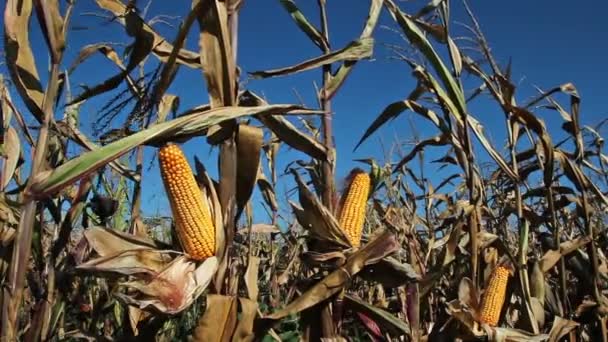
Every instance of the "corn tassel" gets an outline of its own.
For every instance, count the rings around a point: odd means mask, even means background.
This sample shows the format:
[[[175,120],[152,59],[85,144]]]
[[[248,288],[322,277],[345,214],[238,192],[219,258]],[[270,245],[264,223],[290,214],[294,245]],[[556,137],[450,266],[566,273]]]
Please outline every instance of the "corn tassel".
[[[346,234],[354,248],[360,245],[363,226],[366,214],[366,204],[369,196],[371,180],[369,174],[359,170],[355,172],[349,187],[343,195],[342,202],[342,207],[340,212],[339,223],[343,230]]]
[[[215,254],[215,229],[206,200],[202,196],[189,164],[181,149],[176,145],[170,144],[161,148],[159,152],[159,163],[162,177],[173,215],[177,235],[184,251],[196,260],[203,260]]]
[[[481,321],[491,326],[496,326],[500,318],[500,314],[504,303],[509,275],[509,269],[504,266],[497,266],[492,274],[482,301],[481,312]]]

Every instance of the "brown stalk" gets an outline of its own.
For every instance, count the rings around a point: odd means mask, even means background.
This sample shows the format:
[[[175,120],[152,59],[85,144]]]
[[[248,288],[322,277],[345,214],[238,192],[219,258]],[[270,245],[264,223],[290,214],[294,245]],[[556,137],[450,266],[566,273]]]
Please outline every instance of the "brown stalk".
[[[333,132],[331,110],[331,102],[326,95],[326,86],[330,79],[331,75],[331,65],[324,65],[322,70],[323,76],[322,90],[323,94],[320,94],[321,108],[324,112],[322,122],[322,128],[324,145],[328,154],[327,161],[323,161],[323,178],[324,186],[322,195],[323,203],[330,211],[333,211],[335,189],[333,172],[335,165],[335,159],[333,149]],[[322,27],[322,33],[326,41],[329,42],[329,37],[328,24],[326,10],[326,0],[318,0]],[[330,53],[330,49],[326,45],[323,52],[326,54]]]
[[[26,202],[15,239],[15,246],[9,271],[8,280],[8,285],[4,291],[4,301],[2,310],[2,336],[5,340],[10,341],[15,340],[18,332],[18,315],[20,311],[25,283],[25,277],[27,270],[31,253],[31,244],[33,228],[34,226],[38,201],[25,198]],[[52,64],[49,82],[43,103],[43,110],[44,116],[36,146],[31,175],[36,176],[39,172],[43,171],[47,149],[47,145],[49,133],[49,125],[53,118],[53,107],[57,94],[59,79],[59,64]]]
[[[323,78],[320,97],[321,109],[324,113],[322,117],[322,133],[323,141],[327,154],[327,160],[322,161],[322,170],[323,188],[322,197],[323,203],[332,213],[334,206],[334,197],[335,193],[334,176],[335,159],[333,145],[333,132],[331,110],[331,101],[327,95],[327,86],[331,77],[331,64],[323,65],[322,72]],[[334,321],[332,310],[328,302],[321,307],[321,324],[324,337],[334,337],[335,334],[339,333],[336,328],[341,325],[341,317]],[[320,12],[321,28],[321,32],[325,40],[329,44],[322,46],[325,54],[330,54],[328,22],[326,8],[326,0],[318,0],[318,4]],[[344,289],[338,295],[338,300],[333,303],[334,305],[343,305],[342,298],[344,294]],[[342,309],[335,308],[339,311]]]

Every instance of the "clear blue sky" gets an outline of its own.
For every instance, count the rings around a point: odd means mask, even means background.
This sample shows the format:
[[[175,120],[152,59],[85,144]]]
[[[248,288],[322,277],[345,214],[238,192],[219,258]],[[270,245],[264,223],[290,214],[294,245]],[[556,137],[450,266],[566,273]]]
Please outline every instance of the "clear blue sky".
[[[523,101],[534,94],[534,86],[548,88],[567,82],[574,82],[582,96],[581,117],[583,124],[593,125],[608,116],[608,110],[605,105],[608,89],[608,46],[605,42],[608,31],[608,24],[604,19],[608,6],[606,1],[580,1],[576,3],[550,0],[477,1],[471,0],[471,4],[496,56],[503,65],[512,57],[515,80],[521,80],[518,101]],[[379,132],[353,153],[354,146],[370,123],[387,104],[405,98],[415,84],[408,65],[388,58],[392,54],[382,45],[386,43],[406,44],[397,35],[383,26],[396,27],[387,11],[383,10],[375,35],[376,43],[373,60],[359,63],[333,102],[335,135],[338,152],[338,182],[355,164],[352,159],[374,157],[383,160],[381,142],[388,147],[396,138],[409,139],[412,133],[407,113]],[[287,66],[318,55],[319,51],[294,24],[277,0],[245,0],[240,19],[238,63],[245,72]],[[78,15],[83,12],[97,11],[93,2],[80,0],[72,22],[75,27],[88,27],[88,29],[71,31],[65,66],[69,65],[83,45],[98,42],[128,42],[119,24],[102,25],[100,18]],[[294,90],[300,93],[308,106],[315,107],[313,80],[319,82],[320,71],[310,71],[292,76],[248,82],[247,88],[265,95],[271,103],[298,103]],[[329,0],[330,37],[333,49],[339,49],[359,35],[370,1]],[[201,73],[183,67],[169,92],[180,96],[182,110],[208,102]],[[146,214],[169,214],[164,192],[160,192],[158,169],[154,167],[144,175],[143,203]],[[504,143],[503,114],[494,107],[487,107],[481,102],[470,108],[485,126],[489,136],[499,149]],[[116,70],[104,58],[97,56],[83,65],[72,77],[74,92],[77,84],[96,84],[109,76],[108,70]],[[147,18],[160,14],[184,17],[190,5],[189,1],[155,0],[150,7]],[[208,166],[215,175],[215,156],[201,138],[186,144],[190,159],[195,152],[203,161],[210,156]],[[32,37],[40,73],[45,74],[47,58],[44,44],[39,33],[34,33]],[[92,101],[84,106],[81,115],[83,131],[89,132],[100,102]],[[316,1],[300,0],[296,2],[313,23],[318,23]],[[552,130],[558,129],[562,122],[556,113],[542,112],[541,116]],[[452,19],[468,23],[459,1],[452,1]],[[176,30],[158,23],[154,28],[171,42]],[[430,137],[437,132],[418,120],[416,126],[421,137]],[[280,166],[291,160],[306,157],[283,148]],[[407,12],[414,13],[425,1],[409,1],[400,3]],[[197,50],[196,24],[187,44],[190,49]],[[281,197],[287,188],[275,189]],[[266,216],[258,215],[255,221],[266,220]],[[167,19],[174,24],[180,23],[177,19]],[[148,148],[147,162],[153,150]],[[147,2],[139,1],[142,9]]]

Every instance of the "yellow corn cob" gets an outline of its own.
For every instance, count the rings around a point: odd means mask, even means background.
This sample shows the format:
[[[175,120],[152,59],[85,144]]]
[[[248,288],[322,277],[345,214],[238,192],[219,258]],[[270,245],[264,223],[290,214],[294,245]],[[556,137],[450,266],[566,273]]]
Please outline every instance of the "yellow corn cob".
[[[159,152],[159,162],[161,174],[170,203],[177,234],[183,249],[195,260],[202,260],[214,255],[215,251],[215,229],[206,200],[202,198],[201,193],[188,162],[180,148],[174,144],[169,144],[161,148]]]
[[[491,326],[496,326],[500,318],[500,314],[505,300],[506,291],[509,275],[509,269],[504,266],[497,266],[493,272],[483,297],[481,309],[481,321]]]
[[[370,184],[371,180],[369,175],[361,170],[356,171],[348,188],[343,195],[342,202],[342,206],[339,218],[339,223],[345,233],[354,247],[358,247],[360,244],[361,235],[365,219],[366,209],[366,204],[368,199],[370,188]]]

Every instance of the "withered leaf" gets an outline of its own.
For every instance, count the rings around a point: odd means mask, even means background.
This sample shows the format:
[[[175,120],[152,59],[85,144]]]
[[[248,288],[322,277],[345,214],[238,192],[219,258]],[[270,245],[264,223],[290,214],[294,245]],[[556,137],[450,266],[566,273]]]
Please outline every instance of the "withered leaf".
[[[238,219],[250,197],[256,184],[260,162],[261,152],[263,140],[263,129],[244,124],[240,124],[238,128],[236,144],[237,144],[237,177],[236,198],[237,206],[236,219]]]
[[[399,249],[399,244],[394,235],[389,232],[384,232],[349,257],[345,265],[335,270],[285,307],[265,317],[272,320],[277,320],[294,313],[300,312],[315,305],[324,300],[329,298],[345,286],[356,275],[367,265],[375,263]]]
[[[24,101],[27,108],[40,123],[43,119],[42,104],[44,96],[43,90],[41,85],[29,39],[29,25],[33,1],[31,0],[7,0],[4,15],[5,41],[4,48],[6,56],[7,66],[15,86]]]
[[[331,64],[340,61],[351,61],[363,59],[371,57],[374,43],[374,39],[370,37],[365,37],[350,43],[342,49],[305,61],[293,66],[278,69],[263,71],[257,71],[249,73],[255,78],[264,78],[287,75],[296,73],[317,68],[321,66]]]
[[[345,298],[346,305],[350,307],[357,312],[362,312],[382,328],[393,336],[395,337],[410,334],[410,327],[403,320],[399,319],[383,309],[378,308],[352,295],[346,295]]]
[[[550,250],[545,253],[539,262],[541,269],[543,273],[547,273],[559,260],[563,256],[567,255],[580,248],[590,242],[589,236],[582,236],[573,240],[564,242],[560,244],[560,250]]]
[[[297,172],[293,171],[299,190],[299,199],[303,209],[301,209],[295,204],[290,202],[298,221],[304,229],[309,230],[315,238],[333,243],[343,247],[351,247],[350,242],[344,232],[340,227],[336,219],[320,201],[309,189]]]
[[[387,257],[374,264],[367,266],[361,271],[360,276],[364,279],[377,282],[388,288],[393,288],[405,285],[405,284],[419,281],[421,277],[409,263],[402,263],[392,257]]]
[[[571,331],[579,326],[580,323],[557,316],[555,316],[549,335],[548,342],[556,342],[560,340],[560,339]]]
[[[258,274],[260,263],[260,258],[256,256],[250,256],[248,265],[244,276],[245,282],[249,297],[253,301],[257,301],[259,291],[258,284]]]
[[[152,52],[163,62],[167,62],[170,54],[173,49],[173,46],[157,33],[147,24],[140,19],[141,29],[145,34],[153,36]],[[108,0],[96,0],[98,6],[110,12],[115,16],[115,20],[124,26],[128,32],[129,28],[128,22],[125,18],[125,13],[128,12],[127,7],[122,1]],[[193,68],[198,69],[201,67],[199,60],[199,56],[197,53],[184,49],[180,49],[177,58],[177,63]],[[136,15],[135,13],[131,13],[131,15]]]
[[[239,301],[241,310],[239,320],[234,333],[232,337],[232,342],[248,342],[254,340],[254,335],[253,331],[255,319],[258,313],[258,304],[256,301],[245,298],[239,298]]]
[[[3,150],[4,156],[6,159],[3,164],[2,181],[4,181],[0,185],[0,190],[4,190],[12,179],[20,158],[21,152],[21,145],[19,137],[15,129],[11,126],[9,126],[4,139],[4,144],[1,146]]]
[[[197,326],[194,330],[192,337],[194,342],[221,341],[229,341],[237,324],[237,301],[235,297],[225,296],[210,293],[207,297],[207,307],[204,314],[200,319]]]
[[[182,256],[175,259],[157,275],[150,280],[147,278],[135,280],[123,283],[121,285],[138,291],[134,294],[117,293],[116,295],[128,304],[135,305],[142,309],[151,306],[163,313],[168,314],[175,314],[180,312],[189,307],[206,289],[210,283],[218,267],[218,261],[216,257],[207,258],[200,266],[196,267],[196,263]]]

